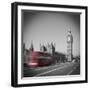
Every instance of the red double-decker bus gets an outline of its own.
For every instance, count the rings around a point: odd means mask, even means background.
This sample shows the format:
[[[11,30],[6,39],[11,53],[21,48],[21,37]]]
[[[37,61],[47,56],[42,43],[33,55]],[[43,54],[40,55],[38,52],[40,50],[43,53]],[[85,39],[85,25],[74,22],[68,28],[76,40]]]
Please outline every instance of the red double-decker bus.
[[[54,63],[54,60],[52,56],[51,55],[51,54],[43,52],[36,51],[38,52],[33,52],[28,55],[26,62],[29,67],[35,67],[46,66],[50,65]]]

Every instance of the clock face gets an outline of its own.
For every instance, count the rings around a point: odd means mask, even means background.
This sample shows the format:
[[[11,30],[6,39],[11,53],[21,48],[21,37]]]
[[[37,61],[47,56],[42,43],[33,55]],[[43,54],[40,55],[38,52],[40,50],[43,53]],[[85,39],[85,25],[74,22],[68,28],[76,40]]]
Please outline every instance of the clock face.
[[[68,41],[70,41],[71,40],[69,35],[68,37]]]

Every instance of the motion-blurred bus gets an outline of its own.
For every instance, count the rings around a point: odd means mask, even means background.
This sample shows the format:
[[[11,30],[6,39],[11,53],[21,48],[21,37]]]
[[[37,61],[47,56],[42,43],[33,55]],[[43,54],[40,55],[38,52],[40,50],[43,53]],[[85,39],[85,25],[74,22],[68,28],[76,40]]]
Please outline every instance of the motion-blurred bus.
[[[52,55],[48,53],[42,52],[36,51],[38,52],[33,52],[29,54],[31,55],[28,55],[26,62],[26,64],[30,67],[36,67],[47,66],[53,64],[55,61],[52,56]]]

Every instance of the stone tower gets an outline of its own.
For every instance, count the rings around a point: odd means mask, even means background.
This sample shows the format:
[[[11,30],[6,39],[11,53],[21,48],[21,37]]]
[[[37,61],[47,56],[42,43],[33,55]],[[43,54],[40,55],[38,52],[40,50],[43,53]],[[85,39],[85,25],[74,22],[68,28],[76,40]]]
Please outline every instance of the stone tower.
[[[29,50],[30,52],[30,53],[34,51],[33,42],[31,40],[31,45]]]
[[[47,50],[45,46],[46,45],[41,45],[40,43],[40,51],[42,52],[46,52]]]
[[[67,40],[67,61],[71,62],[72,60],[72,53],[73,41],[73,37],[71,31],[71,30],[68,31]]]

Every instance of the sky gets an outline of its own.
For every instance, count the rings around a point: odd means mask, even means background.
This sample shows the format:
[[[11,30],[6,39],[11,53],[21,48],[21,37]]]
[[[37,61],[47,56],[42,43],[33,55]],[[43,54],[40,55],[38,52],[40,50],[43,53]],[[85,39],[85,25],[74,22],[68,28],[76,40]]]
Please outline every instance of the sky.
[[[22,11],[22,29],[23,43],[25,43],[25,47],[28,49],[30,48],[31,42],[32,40],[33,42],[33,43],[35,51],[39,51],[40,49],[40,43],[46,45],[48,44],[46,43],[50,43],[52,42],[56,44],[56,51],[64,53],[67,53],[67,36],[68,30],[71,30],[73,38],[73,55],[75,56],[80,55],[80,15],[79,13],[75,13],[61,12],[56,12],[40,11],[31,11],[27,10],[29,11],[24,10],[26,11]]]

